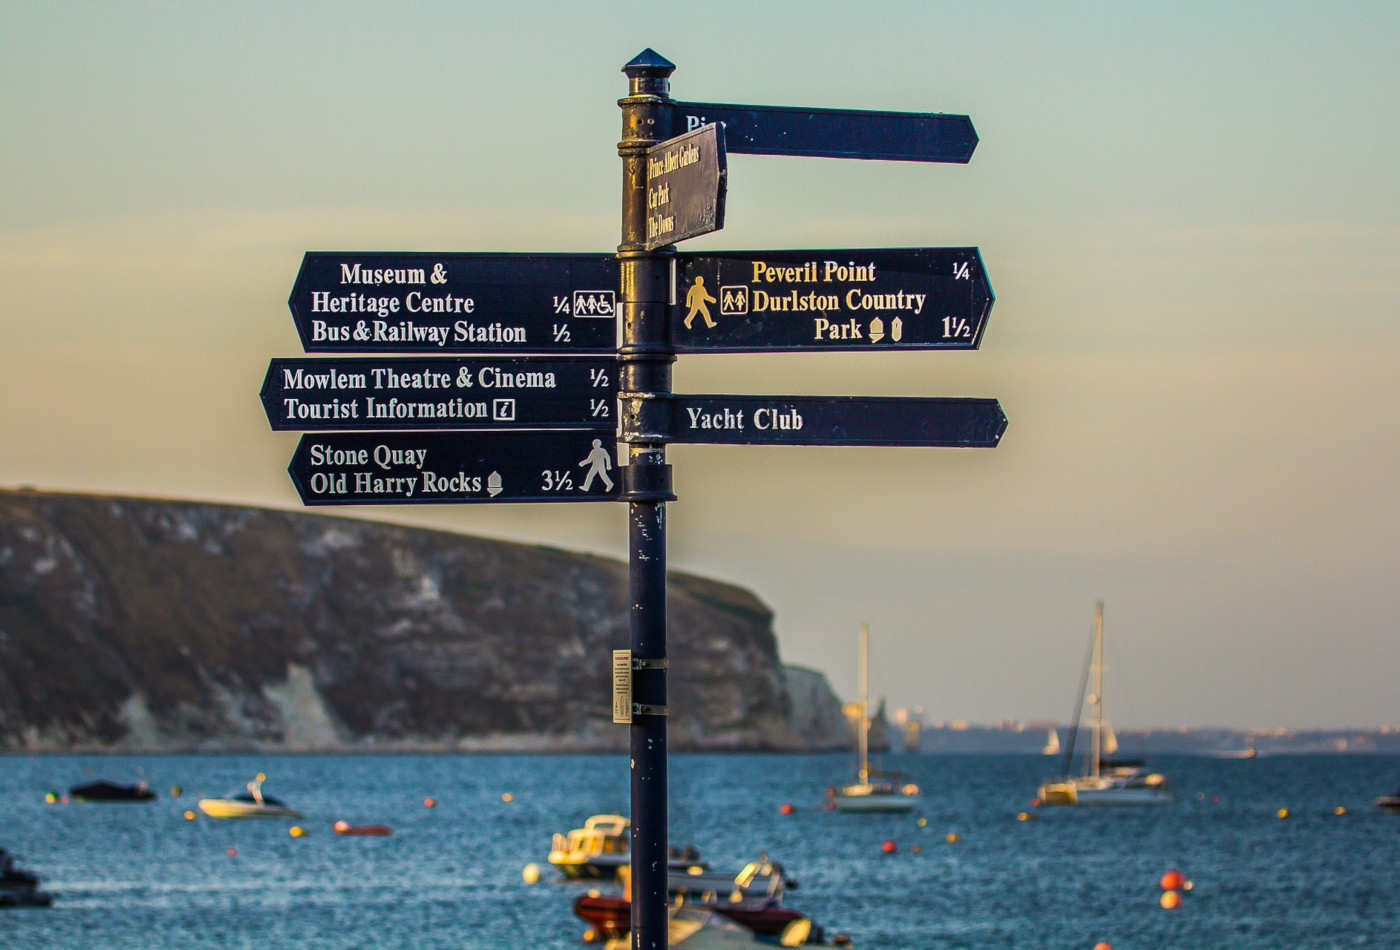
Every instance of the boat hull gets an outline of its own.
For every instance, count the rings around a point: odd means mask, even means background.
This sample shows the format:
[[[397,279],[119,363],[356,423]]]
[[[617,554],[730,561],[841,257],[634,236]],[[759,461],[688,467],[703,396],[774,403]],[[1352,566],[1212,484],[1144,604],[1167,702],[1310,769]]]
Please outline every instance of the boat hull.
[[[223,819],[267,818],[298,818],[303,817],[302,813],[294,809],[282,806],[223,799],[203,799],[198,802],[199,809],[210,818]]]
[[[918,796],[907,796],[896,793],[846,796],[838,795],[832,799],[836,811],[858,813],[907,813],[915,808],[919,800]]]
[[[626,935],[630,929],[630,902],[626,898],[586,894],[575,899],[573,906],[574,913],[583,920],[600,936],[611,939]],[[804,919],[806,915],[779,905],[764,906],[711,904],[693,905],[687,906],[702,906],[746,927],[761,936],[779,936],[794,921]],[[816,942],[820,937],[819,928],[814,927],[808,941]]]

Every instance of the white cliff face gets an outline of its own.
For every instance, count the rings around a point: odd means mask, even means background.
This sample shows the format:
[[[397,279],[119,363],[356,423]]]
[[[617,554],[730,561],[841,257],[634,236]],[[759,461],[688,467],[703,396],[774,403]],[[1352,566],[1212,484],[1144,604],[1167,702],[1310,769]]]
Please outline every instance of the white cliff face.
[[[0,748],[43,750],[77,749],[623,749],[628,731],[610,722],[610,652],[627,644],[626,566],[611,560],[534,547],[337,518],[226,506],[0,491]],[[674,574],[669,580],[671,742],[676,749],[832,748],[846,741],[828,711],[839,706],[821,674],[787,676],[780,666],[769,609],[744,589]]]

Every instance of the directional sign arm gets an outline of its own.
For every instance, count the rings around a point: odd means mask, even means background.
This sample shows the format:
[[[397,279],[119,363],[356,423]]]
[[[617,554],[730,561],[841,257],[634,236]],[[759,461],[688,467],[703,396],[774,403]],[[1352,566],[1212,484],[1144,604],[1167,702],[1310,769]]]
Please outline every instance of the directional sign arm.
[[[675,131],[680,134],[709,123],[723,123],[728,151],[738,153],[924,162],[968,163],[979,139],[968,116],[952,114],[806,108],[685,102],[674,103]]]
[[[996,448],[1008,422],[996,398],[812,396],[677,395],[665,400],[651,400],[650,412],[638,417],[624,411],[622,441],[658,437],[656,429],[664,429],[664,441],[692,444],[731,444],[828,446],[904,446],[982,448]]]

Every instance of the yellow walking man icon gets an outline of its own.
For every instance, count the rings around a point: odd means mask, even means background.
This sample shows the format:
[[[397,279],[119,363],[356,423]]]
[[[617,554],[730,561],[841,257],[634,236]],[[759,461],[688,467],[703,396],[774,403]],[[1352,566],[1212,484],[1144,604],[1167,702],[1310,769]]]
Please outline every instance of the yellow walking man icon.
[[[703,276],[697,276],[692,287],[687,292],[685,302],[689,312],[684,320],[684,327],[690,330],[692,322],[697,315],[702,316],[707,326],[712,328],[717,325],[711,318],[707,303],[716,303],[716,299],[705,290]]]

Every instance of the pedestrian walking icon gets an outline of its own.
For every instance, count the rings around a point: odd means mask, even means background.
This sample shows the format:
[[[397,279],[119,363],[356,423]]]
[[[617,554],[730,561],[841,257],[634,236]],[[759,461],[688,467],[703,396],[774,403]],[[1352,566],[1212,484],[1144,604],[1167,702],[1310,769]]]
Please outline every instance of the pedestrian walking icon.
[[[611,490],[614,484],[606,472],[613,466],[607,449],[603,448],[601,439],[593,439],[593,449],[585,459],[579,463],[579,467],[589,467],[581,487],[581,491],[589,491],[595,475],[602,480],[606,490]]]
[[[690,329],[694,318],[698,315],[702,316],[707,327],[713,328],[717,324],[712,320],[707,303],[716,303],[716,299],[707,292],[704,286],[704,280],[702,276],[696,276],[694,283],[686,293],[685,304],[688,309],[688,313],[683,322],[686,329]]]

